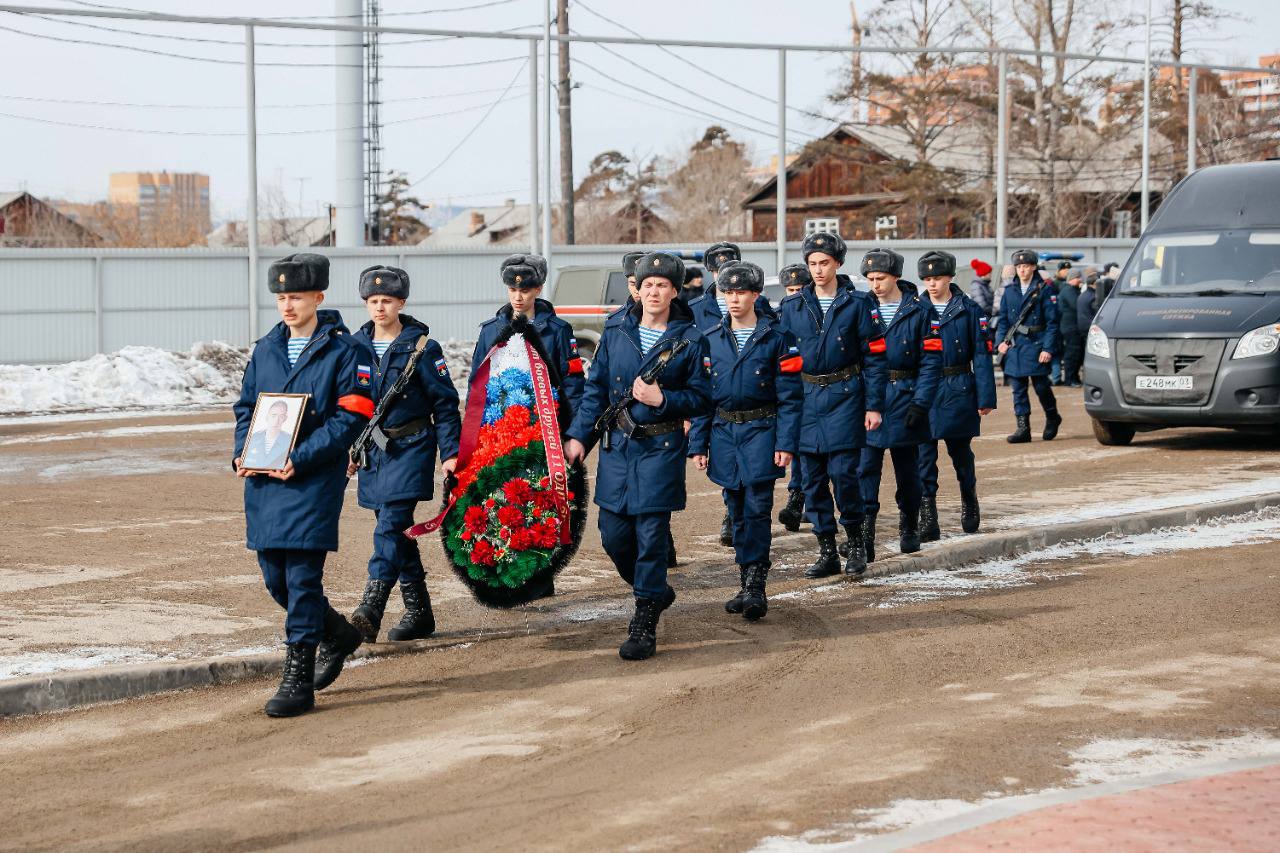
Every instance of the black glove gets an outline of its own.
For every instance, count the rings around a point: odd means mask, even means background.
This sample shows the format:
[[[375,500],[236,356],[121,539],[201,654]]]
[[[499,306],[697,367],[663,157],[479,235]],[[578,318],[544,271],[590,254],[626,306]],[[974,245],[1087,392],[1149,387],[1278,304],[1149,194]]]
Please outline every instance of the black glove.
[[[928,410],[922,406],[915,404],[910,404],[906,414],[906,426],[910,429],[914,429],[927,423],[928,419]]]

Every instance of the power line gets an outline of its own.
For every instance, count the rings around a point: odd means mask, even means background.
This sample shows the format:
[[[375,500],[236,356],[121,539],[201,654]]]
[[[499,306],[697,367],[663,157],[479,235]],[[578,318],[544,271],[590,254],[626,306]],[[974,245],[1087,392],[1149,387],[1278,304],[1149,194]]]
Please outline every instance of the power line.
[[[178,104],[126,102],[52,98],[6,94],[0,93],[0,100],[7,100],[68,105],[183,110],[245,110],[244,104]],[[487,94],[506,91],[503,86],[462,92],[384,99],[380,102],[384,104],[437,100]],[[258,104],[257,109],[302,109],[350,105],[357,102],[312,102],[307,103],[273,104]],[[515,91],[523,91],[528,86],[520,86]]]
[[[487,0],[487,2],[455,7],[384,13],[382,17],[418,16],[422,15],[443,14],[487,8],[510,4],[517,0]],[[89,2],[85,0],[64,0],[67,2],[84,7],[146,14],[154,11],[135,8]],[[359,15],[331,16],[314,15],[312,16],[278,16],[272,17],[258,16],[265,20],[297,21],[312,20],[337,20],[363,17]]]

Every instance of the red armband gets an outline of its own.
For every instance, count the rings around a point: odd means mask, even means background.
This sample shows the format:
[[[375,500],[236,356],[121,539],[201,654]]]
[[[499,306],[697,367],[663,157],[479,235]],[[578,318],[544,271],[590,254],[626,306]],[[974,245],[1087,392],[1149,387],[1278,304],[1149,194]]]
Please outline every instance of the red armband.
[[[337,402],[338,407],[345,410],[362,416],[366,418],[371,418],[374,413],[375,405],[370,397],[357,394],[348,394],[339,398]]]
[[[568,365],[568,371],[570,375],[584,375],[584,370],[582,360],[578,357],[574,357],[569,360]]]
[[[923,350],[927,352],[942,352],[944,347],[941,338],[935,337],[924,338],[923,345]]]
[[[803,360],[801,356],[788,356],[780,360],[779,365],[780,372],[784,374],[795,374],[802,372]]]
[[[989,338],[986,342],[988,353],[992,353],[994,350],[994,346],[992,341]]]
[[[869,342],[869,351],[874,354],[884,354],[887,350],[887,344],[884,338],[878,338]]]

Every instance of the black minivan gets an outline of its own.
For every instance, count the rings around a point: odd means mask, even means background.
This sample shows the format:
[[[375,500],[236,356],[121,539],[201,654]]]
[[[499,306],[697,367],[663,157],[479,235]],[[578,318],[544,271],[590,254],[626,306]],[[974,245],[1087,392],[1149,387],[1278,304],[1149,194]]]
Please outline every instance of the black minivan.
[[[1105,445],[1129,444],[1136,432],[1168,427],[1205,426],[1271,431],[1280,423],[1280,161],[1206,167],[1186,177],[1172,190],[1154,216],[1088,331],[1084,369],[1084,401],[1098,441]]]

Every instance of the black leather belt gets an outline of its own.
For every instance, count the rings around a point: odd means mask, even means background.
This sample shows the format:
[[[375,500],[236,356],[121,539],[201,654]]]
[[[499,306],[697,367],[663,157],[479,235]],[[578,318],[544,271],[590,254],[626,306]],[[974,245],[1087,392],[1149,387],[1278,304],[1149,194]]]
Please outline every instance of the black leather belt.
[[[430,417],[423,417],[414,419],[395,427],[382,427],[382,431],[389,439],[399,439],[415,435],[431,427],[432,423]]]
[[[729,411],[722,408],[717,408],[717,415],[720,419],[730,423],[740,424],[775,416],[777,410],[775,405],[768,405],[751,410]]]
[[[861,374],[862,368],[860,364],[853,364],[841,370],[826,374],[816,374],[801,373],[801,379],[806,383],[821,386],[831,385]]]
[[[964,365],[944,366],[942,372],[944,376],[949,376],[968,375],[973,373],[971,364]]]
[[[1045,326],[1033,326],[1021,325],[1016,327],[1015,332],[1022,334],[1035,334],[1044,331]]]
[[[901,370],[891,370],[889,372],[889,380],[892,381],[914,378],[918,378],[919,372],[917,369]]]
[[[672,433],[683,429],[683,421],[680,420],[647,424],[637,424],[625,408],[619,414],[616,421],[616,426],[629,438],[642,437],[652,437]]]

